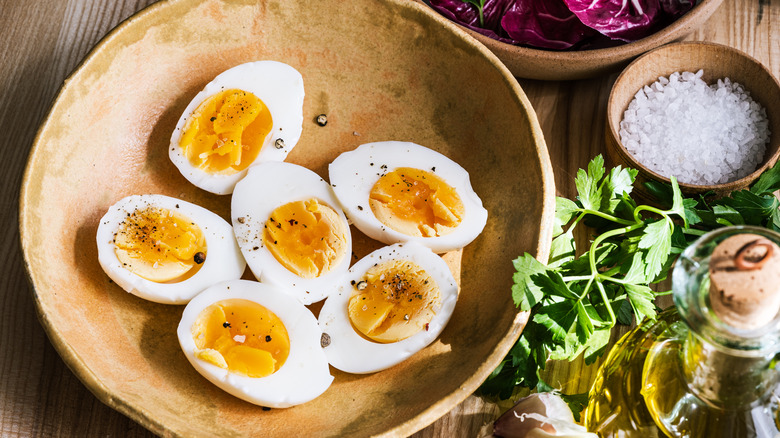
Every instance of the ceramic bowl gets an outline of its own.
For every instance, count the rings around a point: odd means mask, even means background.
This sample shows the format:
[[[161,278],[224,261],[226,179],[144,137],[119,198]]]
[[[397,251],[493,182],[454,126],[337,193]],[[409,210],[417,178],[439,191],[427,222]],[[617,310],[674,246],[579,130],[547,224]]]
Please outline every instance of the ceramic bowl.
[[[407,436],[438,419],[471,394],[503,358],[520,334],[528,314],[519,314],[511,301],[512,260],[525,251],[545,260],[550,246],[554,209],[554,181],[547,151],[534,111],[517,82],[495,56],[455,26],[441,23],[430,9],[406,0],[305,1],[169,0],[153,4],[115,29],[98,45],[63,86],[32,147],[20,197],[21,238],[33,296],[43,328],[68,366],[98,398],[161,436]],[[199,204],[229,219],[230,197],[210,194],[187,183],[167,157],[171,133],[186,105],[215,75],[240,63],[269,58],[294,66],[303,76],[305,89],[303,135],[287,160],[308,167],[327,179],[327,165],[341,153],[368,142],[391,140],[413,141],[436,150],[462,164],[490,214],[484,232],[465,249],[444,255],[460,284],[460,296],[451,320],[438,340],[399,365],[378,373],[356,376],[332,370],[336,381],[321,397],[296,407],[266,411],[232,396],[206,381],[188,362],[178,344],[176,330],[183,308],[144,301],[123,291],[104,274],[97,261],[96,232],[99,220],[111,204],[130,194],[160,193]],[[359,257],[380,245],[353,230],[354,252]],[[315,120],[318,114],[327,114],[328,124],[320,127]]]
[[[687,13],[674,22],[662,29],[640,40],[614,47],[600,49],[576,51],[557,51],[518,46],[495,40],[464,27],[465,30],[495,53],[514,75],[522,78],[546,80],[573,80],[594,77],[617,71],[639,55],[664,44],[681,39],[701,26],[717,9],[724,0],[702,0]]]
[[[702,79],[709,84],[726,77],[743,85],[755,101],[766,109],[771,133],[768,145],[759,168],[746,177],[723,184],[707,185],[680,184],[681,192],[691,195],[712,191],[721,196],[736,190],[745,189],[760,176],[763,171],[775,164],[780,154],[780,83],[759,61],[738,50],[719,44],[699,42],[686,42],[669,44],[654,50],[633,61],[620,75],[613,86],[607,103],[606,144],[607,157],[614,163],[639,170],[636,187],[640,194],[645,194],[642,181],[653,180],[670,183],[669,178],[650,170],[632,156],[620,142],[619,131],[624,112],[638,91],[643,87],[657,81],[660,76],[668,77],[672,73],[685,71],[696,72],[703,68]]]

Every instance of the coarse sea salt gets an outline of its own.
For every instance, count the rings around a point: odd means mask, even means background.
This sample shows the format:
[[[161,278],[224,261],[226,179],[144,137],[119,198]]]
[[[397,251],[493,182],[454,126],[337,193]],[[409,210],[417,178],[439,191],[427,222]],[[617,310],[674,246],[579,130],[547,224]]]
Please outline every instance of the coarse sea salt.
[[[726,78],[718,80],[716,84],[709,85],[701,79],[703,70],[697,72],[676,72],[668,77],[659,77],[658,81],[639,90],[625,112],[620,125],[620,138],[623,145],[638,161],[651,170],[663,176],[674,176],[681,182],[697,185],[721,184],[742,178],[755,171],[763,159],[770,134],[766,110],[753,100],[743,86]]]

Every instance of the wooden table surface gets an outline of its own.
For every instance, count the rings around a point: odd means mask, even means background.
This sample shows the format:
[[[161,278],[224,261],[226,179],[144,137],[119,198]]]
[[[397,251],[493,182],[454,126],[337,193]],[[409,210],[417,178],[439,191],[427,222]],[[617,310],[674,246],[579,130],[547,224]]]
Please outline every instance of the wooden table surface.
[[[76,379],[54,350],[37,320],[19,245],[17,213],[19,189],[29,149],[38,128],[62,82],[94,45],[113,27],[155,0],[0,0],[0,204],[0,247],[7,250],[0,255],[0,436],[84,436],[145,437],[153,435],[131,420],[102,404]],[[568,82],[519,81],[537,112],[553,164],[558,195],[571,197],[575,194],[573,179],[575,171],[604,149],[603,134],[607,96],[617,73],[605,77]],[[780,77],[780,0],[726,0],[705,26],[686,39],[718,42],[745,51],[767,66],[775,77]],[[481,427],[499,414],[498,406],[472,395],[447,415],[413,436],[418,437],[476,437]],[[571,392],[588,390],[595,369],[576,361],[570,364],[555,364],[549,382]]]

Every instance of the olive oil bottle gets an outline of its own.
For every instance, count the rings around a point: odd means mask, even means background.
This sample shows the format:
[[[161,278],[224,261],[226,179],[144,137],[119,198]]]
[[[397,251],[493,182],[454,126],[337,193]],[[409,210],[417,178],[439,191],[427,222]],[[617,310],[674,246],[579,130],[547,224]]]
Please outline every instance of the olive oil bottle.
[[[673,271],[672,284],[675,306],[661,313],[655,321],[646,321],[627,334],[614,346],[599,369],[590,393],[585,418],[586,429],[603,437],[780,437],[780,372],[775,360],[780,348],[780,235],[765,229],[752,227],[730,227],[708,233],[683,252]]]

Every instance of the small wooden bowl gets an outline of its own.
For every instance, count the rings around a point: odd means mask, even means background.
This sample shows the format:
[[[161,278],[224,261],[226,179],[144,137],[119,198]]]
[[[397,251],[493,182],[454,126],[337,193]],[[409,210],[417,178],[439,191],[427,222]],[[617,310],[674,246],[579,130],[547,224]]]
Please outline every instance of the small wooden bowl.
[[[487,47],[504,63],[515,76],[524,78],[546,80],[572,80],[593,77],[616,71],[627,64],[630,60],[648,51],[667,43],[678,40],[691,33],[709,19],[724,0],[702,0],[688,12],[677,20],[659,31],[640,40],[619,46],[601,49],[574,51],[556,51],[517,46],[492,39],[462,26],[461,27]]]
[[[615,165],[636,168],[639,172],[635,189],[639,195],[648,196],[643,183],[649,179],[670,183],[669,178],[652,171],[640,163],[628,152],[620,141],[619,130],[623,115],[639,89],[658,80],[660,76],[668,76],[675,72],[704,70],[702,79],[709,84],[726,77],[743,85],[753,99],[765,108],[769,119],[770,139],[760,167],[746,177],[723,184],[707,185],[679,184],[683,194],[692,195],[713,191],[718,196],[724,196],[733,191],[744,189],[754,182],[765,170],[774,165],[780,155],[780,84],[760,62],[741,51],[719,44],[699,42],[671,43],[654,50],[635,60],[622,72],[613,86],[607,105],[606,142],[607,157]]]

